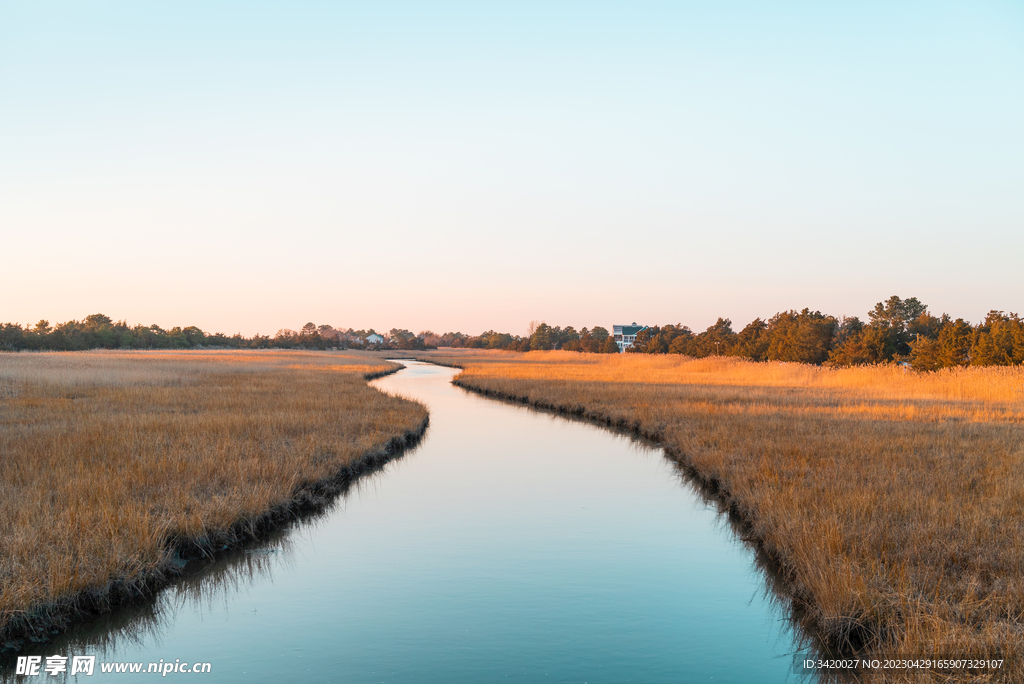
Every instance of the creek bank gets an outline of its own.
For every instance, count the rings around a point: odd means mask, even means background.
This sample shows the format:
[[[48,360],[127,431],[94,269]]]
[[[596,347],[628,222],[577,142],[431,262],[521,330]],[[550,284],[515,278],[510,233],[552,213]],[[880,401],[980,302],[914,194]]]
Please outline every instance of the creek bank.
[[[201,536],[170,536],[165,542],[165,556],[160,564],[130,576],[114,577],[103,586],[87,588],[75,594],[30,607],[0,628],[0,657],[9,658],[28,643],[41,644],[85,619],[112,612],[121,606],[148,599],[177,579],[196,573],[228,553],[265,539],[270,533],[288,523],[321,513],[359,479],[382,469],[387,463],[400,457],[422,440],[429,425],[429,415],[414,429],[393,437],[377,449],[338,469],[331,476],[298,484],[289,498],[257,516],[241,518],[226,528],[211,530]],[[363,376],[368,381],[395,373],[405,367],[400,365]]]
[[[770,582],[777,595],[787,606],[793,621],[802,628],[807,645],[824,657],[845,657],[863,654],[864,645],[878,636],[880,627],[861,616],[825,621],[812,593],[805,587],[788,562],[785,550],[767,539],[757,530],[757,510],[736,497],[722,478],[702,471],[679,449],[665,442],[663,432],[645,427],[640,420],[614,419],[599,412],[590,410],[581,404],[563,405],[532,398],[528,395],[512,394],[474,385],[461,379],[461,374],[452,380],[453,385],[478,395],[584,421],[654,443],[697,486],[699,493],[726,513],[736,534],[753,548],[759,565],[772,576]],[[464,369],[455,363],[439,363],[426,358],[417,360],[443,366]]]

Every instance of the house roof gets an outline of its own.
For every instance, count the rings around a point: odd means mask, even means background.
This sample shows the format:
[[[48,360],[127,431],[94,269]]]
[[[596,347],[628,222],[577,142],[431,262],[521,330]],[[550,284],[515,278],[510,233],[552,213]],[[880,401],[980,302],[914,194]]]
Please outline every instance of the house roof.
[[[640,331],[646,329],[647,326],[637,325],[635,323],[632,325],[613,325],[613,334],[630,335],[635,335]]]

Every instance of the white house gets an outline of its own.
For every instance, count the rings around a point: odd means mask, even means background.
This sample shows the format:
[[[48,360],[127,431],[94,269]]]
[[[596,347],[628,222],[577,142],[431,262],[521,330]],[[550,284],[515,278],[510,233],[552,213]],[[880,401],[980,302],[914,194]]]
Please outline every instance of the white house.
[[[613,325],[613,337],[619,348],[619,352],[623,352],[627,349],[633,346],[638,332],[647,329],[647,326],[638,326],[636,322],[633,322],[632,325]]]
[[[366,344],[380,344],[384,342],[384,338],[376,333],[372,333],[366,337]]]

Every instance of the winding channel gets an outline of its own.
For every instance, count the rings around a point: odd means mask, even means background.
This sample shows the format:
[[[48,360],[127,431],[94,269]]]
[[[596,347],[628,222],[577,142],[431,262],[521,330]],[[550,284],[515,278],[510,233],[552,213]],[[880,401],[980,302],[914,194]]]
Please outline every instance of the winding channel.
[[[449,384],[456,370],[405,360],[406,370],[372,382],[377,388],[425,403],[430,411],[430,428],[421,444],[374,475],[362,479],[324,515],[289,526],[258,546],[235,553],[160,592],[154,600],[92,621],[40,649],[41,654],[96,655],[99,661],[210,662],[213,671],[200,677],[171,672],[169,680],[217,682],[466,683],[487,682],[671,683],[686,682],[802,682],[792,669],[797,637],[752,554],[713,505],[704,501],[660,450],[595,426],[475,396]],[[76,681],[149,681],[160,675],[99,675]]]

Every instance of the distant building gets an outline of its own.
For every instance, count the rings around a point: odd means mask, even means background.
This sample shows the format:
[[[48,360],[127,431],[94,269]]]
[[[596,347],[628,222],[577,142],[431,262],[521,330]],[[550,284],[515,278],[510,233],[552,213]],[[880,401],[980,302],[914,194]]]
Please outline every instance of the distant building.
[[[637,335],[640,331],[647,329],[647,326],[638,326],[635,321],[630,325],[613,325],[613,337],[621,353],[633,346]]]
[[[384,338],[376,333],[372,333],[366,337],[366,344],[380,344],[384,342]]]

